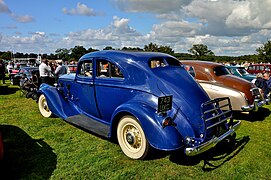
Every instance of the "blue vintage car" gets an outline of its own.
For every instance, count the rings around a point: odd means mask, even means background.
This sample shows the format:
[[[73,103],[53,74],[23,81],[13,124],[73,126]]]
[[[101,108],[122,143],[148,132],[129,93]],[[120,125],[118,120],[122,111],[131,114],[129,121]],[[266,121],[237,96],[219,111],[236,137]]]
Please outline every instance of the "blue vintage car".
[[[49,117],[53,114],[72,124],[86,129],[102,136],[109,138],[117,138],[122,151],[129,157],[133,159],[141,159],[145,158],[151,148],[168,151],[183,148],[185,153],[189,156],[195,155],[203,152],[214,146],[220,141],[233,135],[240,124],[240,121],[233,122],[230,102],[228,98],[223,98],[211,100],[202,88],[196,83],[191,75],[186,71],[181,63],[175,58],[169,55],[161,53],[145,52],[103,51],[99,51],[84,55],[79,61],[76,73],[64,75],[59,78],[57,86],[54,87],[43,83],[40,88],[40,95],[38,100],[39,110],[44,117]],[[229,108],[225,111],[220,111],[221,106]]]

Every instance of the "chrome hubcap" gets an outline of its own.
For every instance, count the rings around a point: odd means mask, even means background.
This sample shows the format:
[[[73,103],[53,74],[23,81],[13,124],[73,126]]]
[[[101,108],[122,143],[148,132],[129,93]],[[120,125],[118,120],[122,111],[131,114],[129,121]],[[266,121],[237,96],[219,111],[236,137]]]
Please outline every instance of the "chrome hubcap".
[[[125,133],[126,131],[125,136],[126,141],[131,147],[132,148],[136,149],[140,148],[140,147],[142,143],[142,138],[140,134],[140,133],[137,128],[131,125],[128,125],[126,128]]]

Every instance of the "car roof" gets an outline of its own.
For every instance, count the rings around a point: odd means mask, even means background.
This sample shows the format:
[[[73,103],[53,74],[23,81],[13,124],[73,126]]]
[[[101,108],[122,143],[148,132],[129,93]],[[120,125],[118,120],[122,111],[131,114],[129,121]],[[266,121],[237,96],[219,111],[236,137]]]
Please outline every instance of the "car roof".
[[[111,50],[104,50],[102,51],[98,51],[89,53],[81,57],[80,60],[83,59],[91,58],[96,57],[102,57],[111,58],[119,61],[127,62],[127,59],[131,59],[134,61],[143,61],[147,62],[150,58],[157,57],[173,57],[169,55],[164,53],[154,52],[136,51],[129,51]]]
[[[231,68],[240,69],[240,68],[245,69],[245,67],[239,66],[226,66],[227,68]]]
[[[258,64],[260,63],[256,64],[252,64],[248,66],[271,66],[271,64],[265,63]]]

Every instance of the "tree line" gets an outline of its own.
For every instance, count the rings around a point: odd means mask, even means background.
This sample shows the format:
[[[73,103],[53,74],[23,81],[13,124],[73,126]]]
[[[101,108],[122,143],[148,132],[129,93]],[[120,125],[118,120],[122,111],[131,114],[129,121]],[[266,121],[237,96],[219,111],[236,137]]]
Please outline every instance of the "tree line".
[[[147,45],[144,45],[144,48],[134,47],[124,47],[121,49],[116,49],[110,46],[106,46],[103,50],[115,50],[136,51],[140,51],[161,52],[166,53],[174,56],[181,60],[188,60],[193,59],[209,61],[226,62],[230,62],[234,61],[239,62],[246,62],[244,61],[253,62],[271,62],[271,41],[269,40],[260,47],[256,49],[256,54],[250,55],[245,55],[236,57],[230,56],[216,56],[206,45],[202,44],[194,44],[188,51],[188,53],[177,53],[169,46],[165,46],[156,44],[151,42]],[[50,60],[57,59],[61,59],[65,61],[75,61],[79,60],[79,58],[85,54],[90,52],[99,51],[99,50],[91,48],[86,49],[85,47],[81,46],[76,46],[69,49],[64,48],[60,48],[55,51],[55,54],[51,53],[52,54],[48,54],[20,53],[21,52],[12,53],[11,51],[3,52],[0,51],[0,59],[9,60],[13,58],[32,58],[36,59],[39,56],[44,59],[48,59]]]

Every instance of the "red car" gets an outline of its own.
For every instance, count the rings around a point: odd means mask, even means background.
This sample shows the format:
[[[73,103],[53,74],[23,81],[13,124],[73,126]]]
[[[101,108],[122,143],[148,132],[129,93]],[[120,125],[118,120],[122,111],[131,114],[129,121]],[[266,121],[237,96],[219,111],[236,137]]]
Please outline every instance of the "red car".
[[[255,74],[269,72],[270,74],[271,68],[271,64],[252,64],[248,66],[247,70],[250,74],[254,74],[255,76]]]

